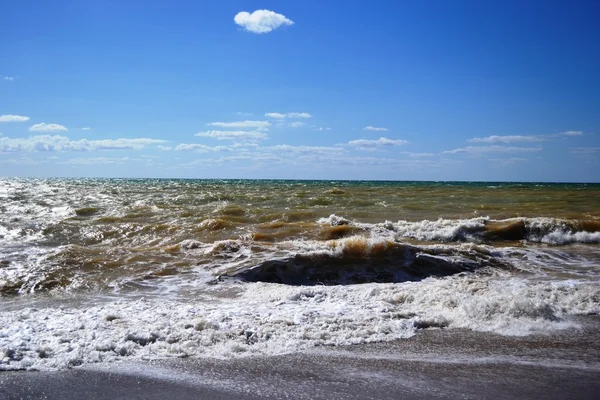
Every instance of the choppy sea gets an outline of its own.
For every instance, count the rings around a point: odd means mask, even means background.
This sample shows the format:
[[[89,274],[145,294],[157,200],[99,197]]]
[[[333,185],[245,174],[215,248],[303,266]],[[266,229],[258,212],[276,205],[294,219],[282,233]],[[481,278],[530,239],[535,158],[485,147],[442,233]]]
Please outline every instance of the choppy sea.
[[[63,179],[0,178],[0,369],[59,369],[91,363],[176,357],[207,357],[226,358],[289,353],[319,347],[399,340],[418,334],[420,329],[462,329],[518,336],[577,328],[582,316],[600,313],[600,184],[334,181]]]

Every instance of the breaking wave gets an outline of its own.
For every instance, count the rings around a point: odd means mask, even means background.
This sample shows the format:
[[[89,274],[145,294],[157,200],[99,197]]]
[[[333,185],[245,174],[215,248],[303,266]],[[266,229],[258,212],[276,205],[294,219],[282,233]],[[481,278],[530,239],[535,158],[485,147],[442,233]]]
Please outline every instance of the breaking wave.
[[[362,237],[352,237],[346,239],[329,242],[324,248],[279,259],[270,259],[232,275],[247,281],[279,283],[291,285],[339,285],[372,283],[417,281],[430,277],[440,277],[472,271],[493,265],[508,268],[508,266],[488,255],[472,250],[468,251],[452,250],[448,248],[420,247],[383,240],[366,239]]]
[[[355,223],[359,228],[374,230],[380,233],[387,231],[393,232],[396,238],[409,238],[424,241],[488,243],[504,241],[523,241],[553,245],[563,245],[577,243],[595,244],[600,243],[600,220],[571,220],[548,218],[515,218],[500,220],[495,220],[485,217],[479,217],[470,219],[441,219],[435,220],[386,222],[379,224],[371,224]],[[340,217],[333,216],[327,219],[320,219],[320,223],[335,226],[339,225]],[[353,226],[354,223],[347,222],[342,226]]]

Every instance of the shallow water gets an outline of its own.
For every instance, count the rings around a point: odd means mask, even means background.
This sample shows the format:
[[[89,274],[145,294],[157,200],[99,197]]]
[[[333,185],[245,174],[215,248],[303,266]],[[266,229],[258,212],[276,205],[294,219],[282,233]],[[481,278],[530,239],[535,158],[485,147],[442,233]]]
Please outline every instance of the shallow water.
[[[600,184],[567,184],[380,182],[77,179],[0,179],[0,346],[3,350],[0,369],[53,368],[124,358],[156,358],[190,356],[233,357],[256,354],[280,354],[318,346],[387,341],[412,336],[416,330],[431,327],[465,328],[511,335],[524,335],[576,326],[570,317],[600,312]]]

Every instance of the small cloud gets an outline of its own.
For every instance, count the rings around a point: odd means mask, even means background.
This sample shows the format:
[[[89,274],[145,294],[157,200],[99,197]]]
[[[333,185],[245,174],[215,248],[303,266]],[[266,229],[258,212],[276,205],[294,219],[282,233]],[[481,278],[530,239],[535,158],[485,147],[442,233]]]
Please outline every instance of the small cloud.
[[[306,146],[302,145],[298,146],[283,144],[269,147],[267,150],[273,150],[277,152],[283,152],[297,154],[307,154],[309,153],[316,154],[345,153],[345,149],[338,147],[316,146]]]
[[[285,115],[289,118],[301,118],[305,119],[312,118],[312,115],[308,113],[303,113],[291,112],[293,113],[288,113]]]
[[[521,147],[501,146],[483,146],[479,147],[475,146],[468,146],[468,147],[445,151],[441,152],[444,154],[458,154],[479,155],[493,153],[513,153],[534,152],[542,151],[542,147],[531,147],[525,148]]]
[[[289,113],[278,113],[272,112],[274,113],[266,113],[265,116],[269,118],[280,119],[288,118],[297,119],[305,119],[312,118],[312,115],[308,113],[291,112]]]
[[[304,122],[296,121],[297,122],[293,122],[289,124],[289,126],[294,128],[299,127],[304,125]]]
[[[383,137],[378,138],[380,139],[375,140],[365,139],[353,140],[347,143],[348,145],[361,148],[369,148],[385,146],[394,146],[403,145],[409,142],[402,140],[396,140],[390,139]]]
[[[1,115],[0,118],[0,122],[24,122],[29,120],[30,118],[26,116],[14,115]]]
[[[68,131],[68,130],[65,126],[58,124],[52,124],[40,123],[34,125],[29,128],[29,131],[40,132],[53,132],[64,131]]]
[[[210,130],[212,131],[200,132],[194,135],[196,136],[203,137],[208,137],[213,138],[219,140],[227,140],[246,139],[259,140],[266,139],[267,135],[265,133],[257,131],[226,131]]]
[[[595,156],[600,153],[600,147],[575,147],[577,148],[572,148],[570,149],[570,153],[575,155],[582,156]]]
[[[88,165],[111,165],[109,164],[121,165],[130,160],[129,157],[118,158],[98,157],[93,157],[89,158],[75,158],[68,160],[64,162],[60,162],[60,164]]]
[[[229,148],[225,146],[217,146],[213,147],[202,144],[179,144],[173,149],[176,151],[191,151],[200,152],[205,153],[203,152],[218,151],[229,151]]]
[[[245,120],[247,121],[227,122],[212,122],[207,125],[223,128],[251,129],[260,130],[267,130],[271,125],[271,123],[267,121],[255,121]]]
[[[434,153],[425,153],[407,152],[402,152],[400,153],[406,155],[409,157],[414,158],[429,157],[433,157],[434,155]]]
[[[85,127],[81,128],[82,130],[87,131],[91,130],[91,127]]]
[[[251,13],[243,11],[235,15],[234,20],[235,23],[243,28],[247,31],[259,34],[267,33],[284,25],[291,25],[295,23],[281,14],[265,9],[266,10],[257,10]]]
[[[583,135],[583,131],[568,131],[557,134],[537,135],[508,135],[502,136],[494,135],[486,137],[478,137],[467,140],[467,142],[472,143],[500,143],[504,144],[526,142],[540,142],[554,140],[560,137],[569,136],[579,136]]]
[[[243,116],[252,116],[253,114],[249,112],[236,112],[236,115]]]
[[[510,157],[512,158],[504,159],[496,159],[498,158],[489,159],[490,162],[493,162],[498,164],[507,165],[512,165],[520,163],[529,161],[528,159],[517,157]]]
[[[476,143],[505,143],[528,142],[538,142],[546,140],[544,137],[538,136],[523,136],[517,135],[501,136],[494,135],[486,137],[478,137],[467,140],[467,142]]]
[[[6,81],[15,81],[16,79],[16,77],[9,76],[5,76],[2,78]]]
[[[367,126],[363,128],[365,130],[378,132],[382,132],[389,131],[389,129],[384,127],[377,127],[371,126]]]
[[[156,147],[160,150],[166,151],[170,151],[173,150],[173,147],[169,146],[159,145]]]
[[[285,114],[277,113],[266,113],[265,116],[269,118],[282,119],[286,118],[285,117]]]
[[[318,127],[314,125],[309,126],[315,130],[320,131],[330,131],[333,129],[329,127]]]

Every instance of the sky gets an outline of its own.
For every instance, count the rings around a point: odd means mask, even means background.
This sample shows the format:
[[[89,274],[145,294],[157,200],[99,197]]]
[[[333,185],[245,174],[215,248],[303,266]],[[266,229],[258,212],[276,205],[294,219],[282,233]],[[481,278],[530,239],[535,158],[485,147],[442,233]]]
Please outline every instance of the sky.
[[[600,1],[532,1],[274,0],[270,1],[96,0],[5,0],[0,9],[0,176],[303,179],[328,179],[600,182]]]

